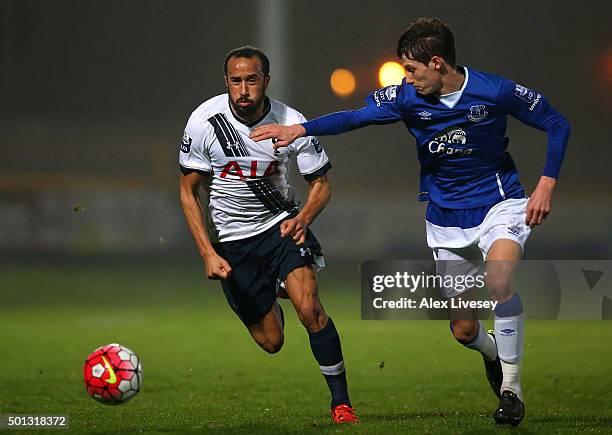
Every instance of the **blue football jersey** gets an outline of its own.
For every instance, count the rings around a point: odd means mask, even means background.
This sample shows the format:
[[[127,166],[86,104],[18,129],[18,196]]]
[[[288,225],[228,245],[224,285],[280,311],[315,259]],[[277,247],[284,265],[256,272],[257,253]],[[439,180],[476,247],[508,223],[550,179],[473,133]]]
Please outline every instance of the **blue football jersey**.
[[[329,115],[303,124],[309,134],[334,134],[372,124],[384,124],[403,121],[416,142],[418,156],[421,166],[419,200],[429,200],[441,207],[453,209],[468,209],[492,205],[508,198],[523,198],[525,194],[512,158],[508,152],[509,140],[506,136],[507,114],[529,125],[549,132],[549,153],[543,174],[557,178],[569,134],[569,124],[552,107],[542,94],[517,84],[500,76],[462,67],[466,77],[462,90],[447,96],[425,96],[417,93],[413,86],[403,81],[401,85],[389,86],[378,90],[366,98],[367,106],[361,109]]]

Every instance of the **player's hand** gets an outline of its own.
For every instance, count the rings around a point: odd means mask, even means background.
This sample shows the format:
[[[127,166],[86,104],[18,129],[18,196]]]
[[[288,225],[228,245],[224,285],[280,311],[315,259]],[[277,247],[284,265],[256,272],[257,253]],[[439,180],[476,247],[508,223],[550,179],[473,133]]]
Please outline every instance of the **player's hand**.
[[[290,236],[295,241],[297,245],[301,245],[305,243],[307,227],[303,222],[296,218],[291,218],[283,221],[280,226],[281,237]]]
[[[536,188],[530,198],[528,202],[526,214],[526,224],[531,228],[541,224],[548,215],[550,211],[552,203],[552,193],[556,184],[556,179],[546,176],[542,176]]]
[[[216,280],[221,279],[226,279],[231,275],[232,269],[228,262],[217,254],[213,253],[204,257],[204,261],[206,269],[206,274],[208,279]]]
[[[292,143],[297,139],[305,135],[306,131],[302,125],[298,124],[287,126],[275,124],[269,124],[257,128],[252,131],[249,137],[255,141],[260,141],[268,139],[273,139],[273,148],[276,149],[281,147],[285,147]]]

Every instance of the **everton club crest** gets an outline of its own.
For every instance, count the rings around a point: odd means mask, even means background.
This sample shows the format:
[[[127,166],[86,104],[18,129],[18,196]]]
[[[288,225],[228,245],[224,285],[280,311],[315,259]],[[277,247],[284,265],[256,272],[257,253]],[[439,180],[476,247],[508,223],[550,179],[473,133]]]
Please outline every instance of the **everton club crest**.
[[[470,107],[470,110],[468,115],[467,116],[470,121],[475,122],[479,122],[483,120],[487,117],[488,113],[484,105],[475,105]]]

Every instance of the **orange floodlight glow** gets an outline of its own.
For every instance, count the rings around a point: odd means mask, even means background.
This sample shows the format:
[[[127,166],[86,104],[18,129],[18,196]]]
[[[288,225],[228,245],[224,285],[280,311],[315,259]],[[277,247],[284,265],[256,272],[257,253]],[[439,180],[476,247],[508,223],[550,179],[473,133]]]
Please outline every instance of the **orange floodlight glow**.
[[[347,97],[351,95],[355,90],[356,86],[356,81],[355,77],[351,71],[343,68],[339,68],[334,70],[330,78],[330,85],[332,90],[337,96],[342,97]]]
[[[379,70],[379,82],[382,87],[393,85],[397,85],[401,84],[402,79],[406,76],[403,68],[398,62],[388,61],[383,64]]]

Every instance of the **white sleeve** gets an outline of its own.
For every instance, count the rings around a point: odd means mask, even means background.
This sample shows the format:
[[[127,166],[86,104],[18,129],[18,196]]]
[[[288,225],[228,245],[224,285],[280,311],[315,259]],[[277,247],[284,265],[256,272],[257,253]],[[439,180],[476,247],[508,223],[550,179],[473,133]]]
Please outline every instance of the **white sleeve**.
[[[211,172],[212,168],[208,151],[208,147],[214,135],[214,131],[208,122],[203,121],[199,116],[192,114],[188,121],[180,144],[179,163],[182,168],[193,169],[206,172]]]
[[[308,136],[297,139],[291,146],[291,151],[297,154],[297,164],[300,172],[305,178],[309,179],[308,175],[317,176],[325,175],[324,174],[331,166],[329,159],[317,138],[313,136]],[[303,116],[300,122],[304,122],[307,120]]]

